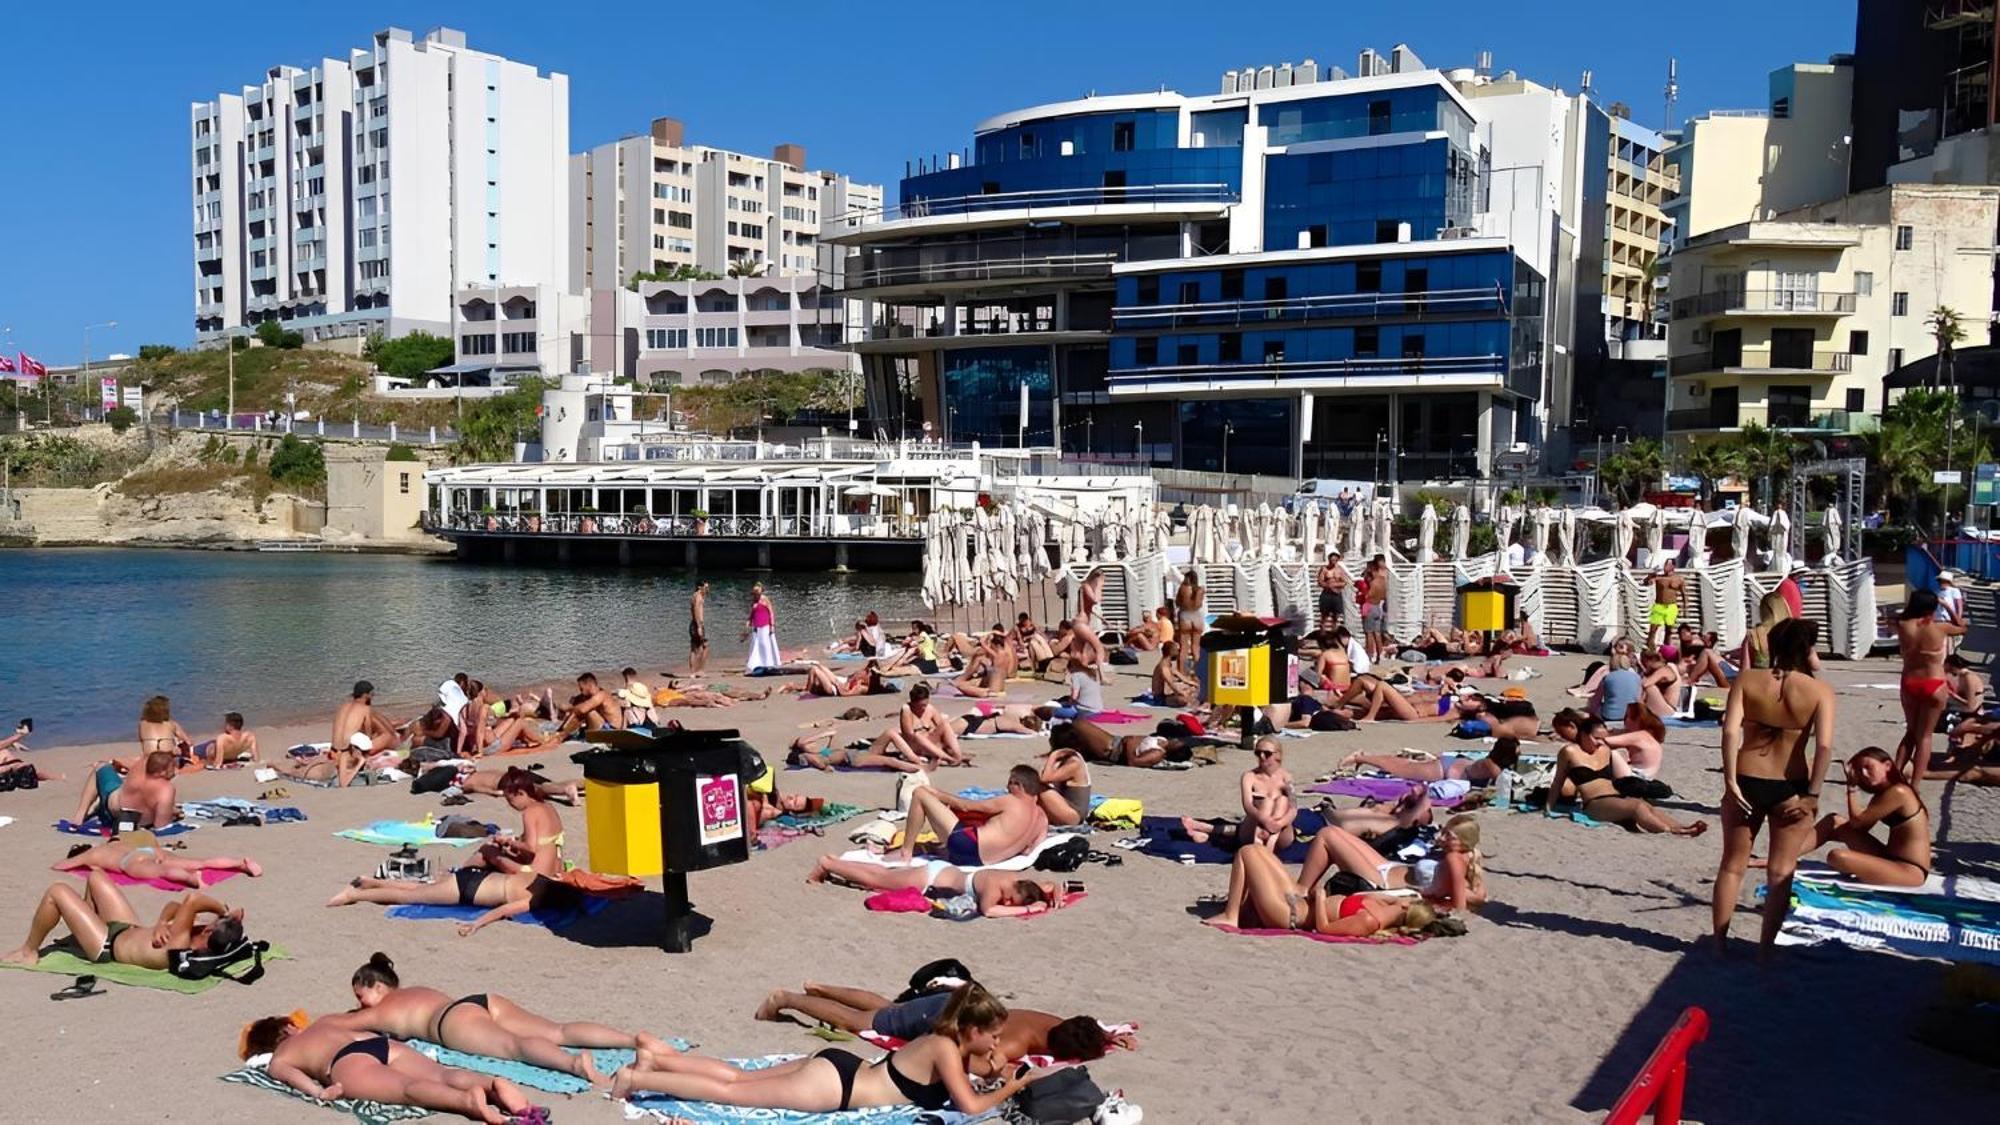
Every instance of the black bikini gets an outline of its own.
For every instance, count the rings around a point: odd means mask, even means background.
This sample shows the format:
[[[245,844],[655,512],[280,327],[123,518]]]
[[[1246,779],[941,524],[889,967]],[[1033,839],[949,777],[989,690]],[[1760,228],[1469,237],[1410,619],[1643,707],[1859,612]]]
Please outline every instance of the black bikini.
[[[487,877],[498,873],[488,868],[474,867],[459,867],[454,873],[458,896],[458,906],[474,906],[477,892]]]
[[[928,1083],[919,1083],[902,1073],[894,1063],[896,1052],[891,1052],[882,1061],[893,1084],[910,1103],[924,1110],[939,1110],[947,1108],[952,1104],[951,1096],[943,1081],[937,1078]],[[841,1099],[838,1110],[845,1111],[851,1108],[855,1077],[866,1064],[859,1056],[839,1048],[828,1048],[813,1056],[832,1063],[841,1082]]]
[[[844,1112],[850,1108],[855,1078],[864,1063],[860,1057],[850,1052],[836,1048],[828,1048],[817,1053],[815,1057],[829,1062],[835,1069],[841,1084],[841,1098],[838,1109]]]
[[[1767,813],[1794,797],[1806,797],[1810,784],[1807,780],[1773,779],[1738,776],[1738,790],[1756,814]]]
[[[442,1008],[434,1019],[432,1029],[434,1041],[443,1044],[444,1040],[442,1030],[445,1019],[456,1007],[463,1005],[475,1005],[484,1010],[491,1011],[487,994],[470,994],[454,1000]]]
[[[1568,778],[1580,794],[1583,785],[1593,781],[1604,780],[1611,780],[1612,770],[1608,764],[1605,768],[1595,769],[1576,767],[1572,767],[1568,774]]]
[[[387,1066],[389,1055],[389,1039],[381,1035],[374,1035],[350,1043],[339,1049],[328,1064],[327,1073],[330,1079],[343,1058],[355,1054],[365,1054],[375,1058],[377,1062]]]

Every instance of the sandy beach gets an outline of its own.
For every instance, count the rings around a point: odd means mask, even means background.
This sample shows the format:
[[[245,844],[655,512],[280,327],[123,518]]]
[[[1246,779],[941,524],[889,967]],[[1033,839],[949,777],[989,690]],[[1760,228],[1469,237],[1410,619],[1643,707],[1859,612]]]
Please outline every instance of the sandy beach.
[[[1695,1052],[1686,1107],[1690,1119],[1712,1123],[1883,1120],[1917,1107],[1941,1120],[1991,1112],[1991,1074],[1908,1040],[1909,1018],[1938,994],[1944,964],[1839,950],[1790,953],[1774,971],[1753,966],[1747,941],[1728,962],[1693,944],[1706,933],[1718,838],[1646,837],[1521,814],[1481,813],[1492,901],[1463,937],[1402,948],[1225,935],[1198,924],[1198,899],[1226,890],[1227,867],[1189,867],[1132,853],[1118,868],[1085,867],[1086,901],[1046,917],[965,923],[865,912],[860,892],[804,884],[815,858],[848,847],[839,828],[692,878],[695,903],[715,924],[690,955],[668,955],[650,945],[659,900],[623,902],[561,934],[502,924],[463,940],[449,923],[386,920],[379,906],[321,907],[340,883],[377,865],[387,850],[333,838],[334,830],[444,810],[401,784],[337,791],[289,786],[308,823],[200,830],[185,837],[191,855],[250,853],[268,874],[221,883],[219,897],[248,909],[251,935],[284,943],[297,959],[273,963],[262,982],[185,996],[108,984],[104,996],[53,1004],[60,976],[0,970],[0,1003],[10,1015],[5,1120],[126,1119],[337,1122],[336,1114],[216,1080],[234,1067],[237,1032],[250,1019],[299,1007],[318,1013],[349,1007],[348,974],[375,949],[390,953],[407,983],[505,994],[545,1013],[687,1037],[716,1055],[809,1052],[824,1045],[796,1025],[753,1022],[750,1014],[768,990],[814,980],[895,992],[919,963],[956,955],[1004,999],[1044,1010],[1138,1023],[1141,1048],[1091,1065],[1096,1080],[1144,1107],[1147,1122],[1596,1121],[1687,1004],[1707,1007],[1715,1030]],[[48,826],[71,811],[88,765],[131,743],[38,750],[33,760],[70,780],[1,795],[0,940],[12,946],[70,842]],[[1096,768],[1097,793],[1142,799],[1149,814],[1229,814],[1248,755],[1228,749],[1221,765],[1183,772]],[[1995,873],[2000,793],[1929,783],[1923,792],[1936,817],[1940,871]],[[1824,677],[1840,689],[1838,749],[1894,744],[1901,724],[1894,692],[1866,686],[1896,679],[1891,661],[1828,662]],[[692,725],[736,726],[773,761],[803,724],[861,704],[874,716],[893,715],[893,698],[798,702],[783,690],[770,703],[675,714]],[[1354,750],[1449,749],[1444,725],[1379,724],[1285,742],[1289,769],[1309,782]],[[1680,792],[1670,811],[1716,821],[1718,731],[1672,730],[1663,777]],[[786,789],[872,807],[892,801],[893,774],[784,774]],[[1041,740],[971,741],[977,765],[938,774],[942,786],[996,786]],[[1525,660],[1544,674],[1525,685],[1545,716],[1563,704],[1585,658]],[[255,796],[265,788],[243,770],[182,778],[181,797]],[[619,1122],[620,1106],[596,1095],[544,1096],[561,1121]],[[257,731],[268,751],[328,735],[319,723]],[[587,862],[583,810],[563,809],[572,859]],[[465,811],[513,828],[516,818],[498,799],[479,798]],[[542,756],[553,778],[575,777],[571,748]],[[1124,674],[1105,696],[1114,707],[1144,685]],[[139,887],[130,896],[148,918],[167,896]],[[1055,684],[1017,686],[1017,699],[1054,697]],[[887,719],[841,725],[850,738],[877,732]],[[1758,917],[1743,909],[1735,933],[1754,938]],[[327,685],[328,716],[346,685]]]

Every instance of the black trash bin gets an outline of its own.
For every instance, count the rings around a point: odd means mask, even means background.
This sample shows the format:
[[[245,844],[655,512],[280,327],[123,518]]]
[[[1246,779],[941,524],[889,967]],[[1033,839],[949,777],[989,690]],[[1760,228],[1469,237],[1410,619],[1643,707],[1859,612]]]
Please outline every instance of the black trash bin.
[[[744,790],[766,770],[761,756],[733,729],[714,730],[596,731],[586,737],[601,748],[578,752],[570,759],[583,768],[586,787],[586,817],[592,868],[606,874],[661,875],[667,905],[662,947],[672,952],[686,952],[692,944],[695,917],[687,890],[687,873],[748,860],[750,846]]]

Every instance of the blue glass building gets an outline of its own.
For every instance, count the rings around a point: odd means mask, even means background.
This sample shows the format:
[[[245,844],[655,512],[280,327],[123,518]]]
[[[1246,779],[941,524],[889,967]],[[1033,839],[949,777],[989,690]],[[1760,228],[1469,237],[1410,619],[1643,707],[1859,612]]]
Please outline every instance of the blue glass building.
[[[896,209],[834,222],[824,237],[845,249],[845,296],[861,302],[863,323],[852,346],[863,355],[874,415],[913,433],[998,445],[1058,443],[1068,457],[1138,458],[1155,465],[1291,476],[1407,480],[1486,473],[1494,449],[1537,437],[1544,373],[1544,280],[1509,238],[1483,230],[1492,164],[1473,107],[1438,70],[1347,78],[1300,72],[1291,83],[1193,98],[1173,93],[1096,97],[1000,115],[980,124],[966,153],[922,166],[902,181]]]

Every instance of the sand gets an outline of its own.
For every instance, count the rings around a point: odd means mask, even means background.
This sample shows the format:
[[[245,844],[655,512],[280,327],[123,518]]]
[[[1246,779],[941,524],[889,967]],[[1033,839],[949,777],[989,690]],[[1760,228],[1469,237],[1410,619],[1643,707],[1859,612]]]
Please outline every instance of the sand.
[[[754,1022],[749,1016],[768,989],[816,980],[894,991],[920,962],[957,955],[1008,1001],[1140,1024],[1141,1049],[1093,1064],[1094,1077],[1145,1107],[1147,1121],[1598,1120],[1684,1006],[1705,1005],[1716,1026],[1694,1058],[1686,1112],[1697,1121],[1880,1120],[1920,1104],[1940,1119],[1991,1111],[1987,1073],[1909,1042],[1907,1020],[1938,991],[1943,964],[1840,951],[1795,953],[1773,972],[1692,945],[1706,930],[1718,838],[1643,837],[1509,813],[1482,815],[1493,901],[1462,938],[1406,947],[1344,946],[1224,935],[1196,923],[1197,900],[1226,889],[1226,867],[1188,867],[1135,855],[1118,868],[1086,867],[1087,901],[1052,917],[961,924],[863,911],[860,893],[802,882],[816,856],[848,845],[812,837],[692,879],[696,904],[715,924],[686,956],[647,947],[650,913],[621,906],[566,935],[502,924],[463,940],[448,923],[387,921],[379,907],[322,908],[334,888],[378,863],[386,851],[333,838],[336,829],[441,810],[400,785],[334,792],[291,786],[310,823],[197,831],[186,838],[194,854],[252,853],[269,873],[220,885],[225,900],[248,908],[252,934],[284,942],[298,959],[274,964],[263,982],[189,997],[114,986],[102,997],[51,1004],[58,976],[0,971],[0,1002],[9,1014],[2,1119],[337,1120],[336,1116],[215,1080],[233,1066],[237,1030],[252,1017],[302,1007],[318,1013],[348,1006],[347,975],[374,949],[391,953],[407,981],[455,992],[497,991],[558,1018],[590,1018],[689,1038],[717,1053],[809,1052],[822,1044],[795,1025]],[[89,763],[122,745],[38,751],[34,760],[72,780],[0,796],[0,855],[0,939],[11,946],[69,842],[46,825],[70,811]],[[1222,765],[1184,773],[1099,768],[1097,792],[1142,799],[1150,813],[1226,814],[1249,756],[1228,750]],[[1924,796],[1939,813],[1941,869],[1993,873],[2000,793],[1930,785]],[[1841,687],[1840,747],[1895,742],[1895,693],[1858,686],[1896,678],[1892,664],[1830,663],[1825,676]],[[1284,744],[1294,775],[1310,781],[1352,750],[1448,749],[1443,725],[1381,725]],[[884,715],[892,699],[796,702],[785,692],[772,703],[679,717],[737,726],[773,760],[803,723],[857,704]],[[1679,813],[1713,819],[1720,790],[1716,730],[1672,730],[1664,778],[1683,793]],[[788,789],[871,806],[891,800],[890,774],[785,774]],[[976,741],[977,767],[944,772],[943,784],[996,786],[1036,741]],[[242,770],[183,779],[183,797],[254,796],[264,788]],[[1584,658],[1528,660],[1546,674],[1526,686],[1547,715]],[[619,1106],[594,1095],[553,1101],[562,1121],[621,1121]],[[318,725],[259,731],[267,748],[326,736]],[[587,857],[582,810],[564,810],[574,859]],[[480,798],[467,811],[514,826],[502,802]],[[147,916],[167,897],[141,887],[130,895]],[[1125,700],[1143,681],[1122,675],[1107,700]],[[563,754],[549,754],[552,777],[575,774]],[[1737,935],[1754,936],[1757,916],[1739,913]],[[881,728],[875,720],[842,726],[858,736]],[[1054,685],[1031,685],[1020,697],[1054,696]]]

